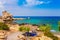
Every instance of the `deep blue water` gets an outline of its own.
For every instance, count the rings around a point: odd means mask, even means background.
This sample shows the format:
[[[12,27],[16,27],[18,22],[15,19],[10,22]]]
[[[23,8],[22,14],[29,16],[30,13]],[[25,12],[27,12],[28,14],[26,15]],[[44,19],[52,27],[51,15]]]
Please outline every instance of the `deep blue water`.
[[[58,28],[58,21],[60,21],[60,17],[54,16],[49,17],[51,16],[14,16],[14,18],[27,18],[23,20],[16,20],[16,22],[20,24],[23,23],[36,24],[38,25],[43,24],[50,24],[52,29],[52,30],[56,30],[57,32]],[[29,18],[29,19],[28,20],[28,18]]]

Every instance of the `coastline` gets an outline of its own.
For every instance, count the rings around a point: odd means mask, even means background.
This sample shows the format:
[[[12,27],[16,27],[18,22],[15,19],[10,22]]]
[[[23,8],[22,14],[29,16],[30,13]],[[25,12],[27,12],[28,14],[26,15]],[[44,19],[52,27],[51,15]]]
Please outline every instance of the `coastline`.
[[[50,28],[51,27],[50,24],[45,24],[48,23],[47,21],[49,21],[49,23],[54,21],[54,23],[57,23],[55,22],[56,20],[52,20],[49,17],[48,18],[45,18],[43,17],[43,18],[40,17],[39,19],[38,17],[32,17],[31,19],[30,17],[24,18],[22,16],[21,18],[18,17],[18,18],[16,17],[16,18],[12,17],[12,15],[10,14],[7,11],[4,11],[2,17],[0,18],[3,22],[0,23],[0,25],[1,27],[0,27],[0,30],[3,30],[0,32],[0,34],[3,34],[3,35],[0,35],[0,38],[1,38],[1,36],[2,36],[2,38],[6,39],[5,38],[9,40],[10,39],[10,40],[13,40],[14,39],[15,40],[15,37],[16,37],[16,40],[18,39],[22,39],[22,40],[24,39],[25,40],[28,39],[28,38],[31,37],[31,40],[33,39],[33,40],[39,40],[40,39],[40,40],[53,40],[54,39],[55,40],[55,39],[58,40],[58,38],[60,38],[60,37],[57,36],[54,36],[57,35],[57,34],[54,35],[54,34],[52,34],[52,32],[50,32],[51,29]],[[17,21],[20,23],[22,22],[23,24],[18,24]],[[4,30],[7,30],[7,32],[9,32],[9,35]],[[19,32],[22,32],[22,34],[20,33],[19,34],[17,33],[19,31]],[[16,20],[16,23],[13,22],[14,20]],[[5,37],[5,34],[7,35],[7,38]],[[39,24],[39,25],[36,25],[35,23]],[[56,19],[56,18],[52,18],[52,19]],[[28,19],[28,20],[24,20],[24,19]],[[11,36],[10,36],[10,33],[11,33]],[[14,38],[11,38],[11,37],[14,37]],[[36,37],[37,39],[34,39]],[[31,23],[30,25],[29,23]],[[41,20],[41,19],[43,19]],[[48,20],[48,19],[50,19]],[[43,22],[41,23],[41,22]],[[44,23],[44,22],[46,22]],[[32,23],[34,23],[32,24]],[[13,33],[15,33],[13,34]],[[60,36],[60,34],[59,35]],[[28,37],[28,36],[30,36]],[[43,21],[42,21],[43,20]],[[26,24],[25,23],[26,23]],[[55,26],[54,26],[55,27]],[[9,31],[8,31],[9,30]],[[21,35],[20,34],[21,34]],[[13,36],[12,36],[13,35]],[[27,37],[27,38],[26,37]]]
[[[13,18],[13,20],[23,20],[27,18],[25,18]]]

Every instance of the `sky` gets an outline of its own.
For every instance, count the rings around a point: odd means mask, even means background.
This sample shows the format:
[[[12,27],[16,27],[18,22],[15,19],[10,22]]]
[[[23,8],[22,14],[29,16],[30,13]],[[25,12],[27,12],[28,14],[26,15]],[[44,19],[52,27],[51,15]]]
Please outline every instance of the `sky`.
[[[2,15],[2,11],[6,10],[7,11],[13,15],[14,16],[60,16],[60,0],[0,0],[0,15]]]

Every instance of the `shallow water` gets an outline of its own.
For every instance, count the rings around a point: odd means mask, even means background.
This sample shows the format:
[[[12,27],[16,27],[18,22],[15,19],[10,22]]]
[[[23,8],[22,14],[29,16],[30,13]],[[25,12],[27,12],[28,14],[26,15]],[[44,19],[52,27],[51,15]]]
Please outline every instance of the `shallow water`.
[[[17,22],[19,24],[23,23],[36,24],[38,25],[43,24],[50,24],[51,25],[51,29],[54,30],[58,31],[58,21],[60,21],[60,17],[51,17],[53,16],[49,17],[45,17],[41,16],[43,17],[37,16],[14,16],[14,18],[27,18],[23,20],[18,20],[14,21]],[[29,19],[28,20],[28,18],[29,18]]]

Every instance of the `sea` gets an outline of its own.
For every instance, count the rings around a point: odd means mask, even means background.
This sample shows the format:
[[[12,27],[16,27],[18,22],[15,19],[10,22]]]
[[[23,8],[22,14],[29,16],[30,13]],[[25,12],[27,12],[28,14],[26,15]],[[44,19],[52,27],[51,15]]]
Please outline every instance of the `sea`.
[[[58,23],[60,20],[60,16],[12,16],[15,18],[26,18],[22,20],[15,20],[15,22],[19,24],[23,23],[34,24],[38,25],[45,24],[50,24],[51,26],[51,31],[58,31]]]

